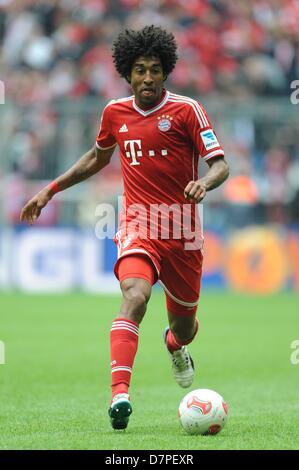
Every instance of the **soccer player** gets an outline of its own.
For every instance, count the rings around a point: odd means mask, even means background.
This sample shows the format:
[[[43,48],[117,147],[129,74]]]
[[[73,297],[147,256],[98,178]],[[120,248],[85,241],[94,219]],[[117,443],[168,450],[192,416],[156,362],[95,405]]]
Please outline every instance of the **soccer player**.
[[[104,108],[95,145],[74,164],[68,171],[44,188],[25,205],[20,216],[21,221],[34,222],[54,194],[82,181],[102,170],[109,163],[116,146],[119,146],[124,187],[123,205],[118,232],[114,237],[118,248],[118,257],[115,267],[115,274],[119,280],[122,293],[122,301],[119,313],[112,324],[110,339],[112,386],[112,398],[109,410],[110,419],[113,429],[123,429],[127,427],[132,408],[130,397],[128,393],[134,360],[137,351],[139,328],[145,313],[153,285],[159,280],[165,292],[169,326],[164,330],[164,341],[171,360],[175,379],[181,387],[189,387],[193,381],[194,367],[187,346],[194,338],[198,329],[196,314],[199,297],[202,266],[202,236],[196,204],[203,200],[207,192],[217,187],[225,181],[229,172],[222,147],[219,143],[206,112],[200,103],[191,98],[172,93],[163,86],[165,81],[174,68],[177,60],[177,46],[173,34],[153,25],[144,27],[141,31],[125,30],[119,34],[113,45],[113,58],[117,71],[131,86],[134,95],[125,98],[113,100]],[[198,177],[199,157],[206,161],[209,167],[204,177]]]

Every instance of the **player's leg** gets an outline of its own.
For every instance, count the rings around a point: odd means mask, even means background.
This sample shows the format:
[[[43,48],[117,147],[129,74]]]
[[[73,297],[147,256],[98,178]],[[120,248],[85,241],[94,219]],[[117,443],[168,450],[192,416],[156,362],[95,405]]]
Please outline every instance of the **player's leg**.
[[[165,291],[169,325],[164,332],[164,339],[171,359],[174,376],[178,384],[183,387],[187,387],[191,385],[194,377],[194,365],[187,346],[195,337],[198,330],[198,322],[196,318],[196,314],[200,290],[202,263],[202,255],[200,251],[186,252],[183,247],[173,241],[168,242],[173,245],[174,249],[170,251],[171,255],[164,259],[164,263],[161,267],[160,281]]]
[[[132,368],[138,345],[139,326],[146,311],[147,303],[150,297],[152,285],[154,284],[156,276],[152,263],[146,256],[135,255],[131,255],[123,258],[120,262],[118,268],[118,275],[122,292],[122,303],[120,308],[120,312],[113,322],[110,335],[111,353],[112,381],[112,393],[113,397],[117,393],[127,393],[130,382]]]
[[[122,292],[122,303],[120,309],[119,317],[124,318],[138,325],[140,324],[146,311],[147,304],[150,298],[152,285],[154,282],[155,275],[152,267],[147,260],[141,259],[137,260],[140,275],[147,275],[147,279],[143,278],[127,277],[123,278],[120,284]],[[120,272],[122,272],[124,266],[127,262],[131,265],[131,256],[124,259],[120,265]],[[136,275],[136,273],[130,274],[125,266],[125,273],[131,276]],[[134,260],[135,264],[136,260]]]
[[[194,376],[194,364],[189,352],[187,345],[192,342],[196,335],[198,330],[198,321],[195,315],[197,307],[189,307],[178,304],[166,294],[167,302],[167,306],[169,325],[164,332],[164,340],[172,362],[172,367],[175,380],[180,386],[184,388],[188,387],[192,384]]]
[[[156,280],[156,273],[151,262],[147,257],[138,255],[131,255],[123,258],[118,266],[118,275],[123,297],[119,315],[115,319],[112,324],[110,339],[111,362],[112,384],[112,400],[109,412],[112,425],[115,429],[123,429],[127,427],[129,415],[132,411],[128,393],[133,365],[138,346],[139,326],[146,311],[146,306],[151,294],[151,289]]]
[[[181,313],[180,315],[167,311],[168,315],[169,328],[169,332],[167,336],[167,346],[170,352],[173,352],[179,349],[183,346],[188,344],[192,342],[195,337],[198,330],[198,320],[196,317],[196,307],[192,309],[192,313],[186,307],[180,309]]]

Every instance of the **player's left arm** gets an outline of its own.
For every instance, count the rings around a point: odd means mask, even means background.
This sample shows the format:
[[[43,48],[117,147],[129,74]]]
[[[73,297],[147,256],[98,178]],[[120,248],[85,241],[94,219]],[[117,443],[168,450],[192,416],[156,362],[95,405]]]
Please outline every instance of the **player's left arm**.
[[[205,176],[196,181],[190,181],[187,185],[184,191],[185,198],[190,202],[199,203],[205,196],[207,191],[213,190],[219,186],[228,178],[229,174],[229,167],[224,157],[222,155],[209,159],[207,162],[209,166],[209,169]]]

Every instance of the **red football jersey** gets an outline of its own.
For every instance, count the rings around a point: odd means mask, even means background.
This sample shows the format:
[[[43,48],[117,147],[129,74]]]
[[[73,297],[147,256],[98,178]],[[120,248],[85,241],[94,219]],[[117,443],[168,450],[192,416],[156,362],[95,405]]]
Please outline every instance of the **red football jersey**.
[[[135,101],[134,96],[110,101],[104,109],[102,114],[100,127],[96,143],[97,147],[101,149],[107,149],[118,145],[120,150],[122,172],[124,183],[124,193],[126,206],[121,218],[121,227],[127,226],[136,216],[139,208],[139,220],[147,218],[147,223],[151,219],[152,225],[153,214],[158,213],[162,218],[170,213],[170,220],[182,229],[184,225],[183,206],[187,205],[190,209],[193,229],[196,215],[195,204],[188,203],[184,196],[184,189],[190,181],[198,180],[198,158],[207,159],[225,155],[219,143],[211,124],[210,120],[201,104],[190,98],[172,93],[164,89],[159,103],[153,107],[145,110],[139,108]],[[179,238],[176,233],[175,237],[170,226],[171,237]],[[160,239],[161,219],[159,219],[159,235]],[[185,207],[187,215],[189,209]],[[169,213],[169,208],[174,209]]]

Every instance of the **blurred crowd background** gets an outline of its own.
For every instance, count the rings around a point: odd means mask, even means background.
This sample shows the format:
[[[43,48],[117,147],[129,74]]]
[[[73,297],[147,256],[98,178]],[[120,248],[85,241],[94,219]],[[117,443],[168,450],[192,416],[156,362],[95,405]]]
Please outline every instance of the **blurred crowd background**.
[[[0,78],[5,86],[5,104],[0,106],[0,152],[1,224],[17,224],[20,210],[24,202],[46,183],[65,170],[93,145],[97,132],[101,111],[109,99],[130,95],[129,86],[116,74],[111,56],[111,43],[123,27],[138,29],[147,24],[161,25],[175,34],[179,48],[179,62],[166,84],[172,91],[199,99],[206,107],[224,148],[231,167],[231,177],[224,186],[209,194],[206,201],[205,222],[219,228],[238,227],[254,224],[277,224],[290,225],[299,223],[299,106],[291,103],[291,83],[299,77],[299,0],[187,0],[0,0]],[[94,207],[102,201],[114,203],[121,190],[118,152],[103,173],[63,193],[51,203],[38,223],[45,225],[94,225]]]

